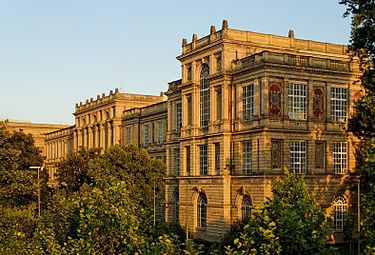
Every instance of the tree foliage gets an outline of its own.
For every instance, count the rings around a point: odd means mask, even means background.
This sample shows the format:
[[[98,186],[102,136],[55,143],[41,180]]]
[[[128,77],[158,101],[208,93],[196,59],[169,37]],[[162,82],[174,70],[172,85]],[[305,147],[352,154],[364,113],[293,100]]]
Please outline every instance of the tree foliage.
[[[374,201],[375,195],[375,4],[374,0],[341,0],[340,3],[346,5],[347,9],[344,16],[351,16],[352,21],[351,26],[351,34],[350,47],[351,53],[359,59],[362,72],[360,79],[366,94],[355,103],[355,110],[349,121],[349,130],[353,132],[362,142],[360,150],[358,163],[363,177],[361,181],[362,198],[362,215],[360,241],[365,248],[364,254],[375,253],[375,219],[374,215],[375,207]]]
[[[284,179],[274,183],[272,188],[273,196],[257,209],[253,216],[247,220],[242,232],[239,233],[239,237],[235,238],[230,246],[226,246],[227,254],[326,254],[331,251],[326,247],[327,221],[322,210],[308,192],[305,184],[303,180],[295,174],[290,173],[286,170]]]

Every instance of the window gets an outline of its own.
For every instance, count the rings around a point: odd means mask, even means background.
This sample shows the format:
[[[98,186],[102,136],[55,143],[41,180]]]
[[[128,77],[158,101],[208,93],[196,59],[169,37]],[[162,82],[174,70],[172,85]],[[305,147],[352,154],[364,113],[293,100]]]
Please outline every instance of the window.
[[[164,140],[163,138],[164,138],[163,136],[164,132],[163,121],[159,121],[157,124],[158,133],[157,138],[157,142],[158,144],[162,144]]]
[[[177,102],[176,105],[176,131],[180,131],[180,130],[182,126],[182,106],[181,102]]]
[[[151,129],[151,139],[153,145],[155,142],[155,124],[156,123],[152,122]]]
[[[334,230],[337,231],[343,231],[344,227],[344,219],[348,209],[348,206],[346,198],[342,195],[341,195],[337,197],[334,202]]]
[[[245,86],[242,89],[242,94],[243,112],[243,121],[250,121],[254,116],[254,85],[252,84]]]
[[[207,175],[208,171],[208,147],[207,145],[204,145],[200,146],[200,175],[204,176]]]
[[[336,142],[332,144],[333,162],[333,173],[337,174],[341,174],[346,173],[347,169],[346,162],[347,164],[347,144],[344,142]]]
[[[288,104],[289,118],[297,120],[305,120],[306,118],[306,87],[308,86],[301,84],[289,84],[288,95]]]
[[[192,97],[190,94],[187,99],[187,105],[188,121],[188,126],[191,126],[192,124]]]
[[[222,89],[220,88],[219,87],[216,91],[216,120],[219,121],[222,119]]]
[[[332,87],[331,90],[331,115],[332,121],[343,122],[345,122],[347,117],[347,89],[345,88],[338,88]]]
[[[244,219],[250,217],[251,213],[251,209],[252,203],[250,197],[248,195],[244,195],[243,197],[241,209],[242,219]]]
[[[96,128],[95,124],[92,128],[92,137],[93,147],[96,148]]]
[[[220,144],[218,143],[216,144],[215,145],[215,169],[216,175],[220,175]]]
[[[192,79],[192,66],[190,62],[188,65],[187,63],[187,81],[191,81]]]
[[[207,77],[209,74],[209,68],[207,64],[204,64],[202,68],[200,79],[200,111],[201,115],[200,117],[201,127],[207,127],[210,120],[210,91],[209,80],[208,82]]]
[[[126,141],[128,144],[131,143],[131,126],[127,126],[126,129]]]
[[[174,210],[174,221],[175,223],[179,223],[179,194],[178,189],[176,189],[173,194],[173,199],[172,199]]]
[[[251,173],[252,172],[251,157],[251,149],[252,151],[251,141],[246,141],[242,143],[242,174],[246,175]]]
[[[149,126],[148,124],[144,124],[144,144],[146,147],[149,143]]]
[[[325,164],[325,143],[322,141],[316,141],[315,144],[315,168],[324,168]]]
[[[197,203],[197,226],[203,228],[207,227],[206,226],[207,214],[207,199],[205,194],[204,193],[200,193]]]
[[[175,162],[176,176],[180,176],[180,150],[181,149],[177,148],[175,150]]]
[[[217,72],[220,72],[222,69],[222,60],[221,55],[217,55],[216,58],[216,68]]]
[[[186,149],[186,175],[189,176],[190,176],[190,166],[191,168],[190,157],[191,155],[190,146],[187,146]]]
[[[297,173],[306,173],[306,142],[304,141],[292,141],[290,147],[290,168],[292,172]]]

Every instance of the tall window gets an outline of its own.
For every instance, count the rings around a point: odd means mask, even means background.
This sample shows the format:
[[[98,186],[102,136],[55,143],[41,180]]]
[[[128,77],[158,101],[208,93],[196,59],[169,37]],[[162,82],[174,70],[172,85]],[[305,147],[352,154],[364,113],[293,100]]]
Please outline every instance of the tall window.
[[[200,80],[200,111],[201,115],[200,117],[201,127],[206,127],[208,124],[210,120],[210,91],[209,80],[208,82],[207,77],[209,74],[209,69],[208,65],[204,64],[201,71]]]
[[[176,172],[176,176],[180,176],[180,150],[181,149],[177,148],[175,150],[175,164]]]
[[[347,169],[347,144],[344,142],[336,142],[332,144],[333,162],[333,172],[337,174],[341,174],[346,173]]]
[[[250,197],[248,195],[244,195],[243,197],[241,209],[242,215],[242,219],[244,219],[250,217],[251,213],[251,209],[252,203]]]
[[[204,176],[208,174],[208,147],[207,145],[203,145],[201,146],[200,147],[200,175]]]
[[[251,145],[251,141],[244,141],[242,144],[242,174],[246,175],[251,173],[252,172],[251,155],[251,149],[252,151]]]
[[[157,124],[158,133],[157,138],[157,142],[158,144],[162,144],[164,139],[163,140],[164,129],[163,125],[163,121],[159,121]]]
[[[190,157],[191,155],[190,146],[186,146],[186,175],[189,176],[190,176],[190,168],[191,166],[190,159],[191,161]]]
[[[343,231],[344,225],[344,219],[348,209],[348,206],[346,198],[342,195],[341,195],[337,197],[334,202],[334,230],[337,231]]]
[[[205,194],[204,193],[200,193],[197,203],[197,226],[203,228],[207,227],[206,226],[207,214],[207,199]]]
[[[93,147],[96,148],[96,128],[95,124],[92,128],[92,137]]]
[[[131,143],[131,128],[132,127],[128,126],[126,128],[126,141],[128,144]]]
[[[176,189],[173,194],[173,199],[172,199],[174,210],[174,221],[175,223],[179,223],[179,193],[177,189]]]
[[[331,115],[332,121],[345,122],[347,117],[347,89],[345,88],[338,88],[332,87],[331,90]]]
[[[144,124],[144,144],[146,147],[149,143],[149,124]]]
[[[188,64],[187,65],[187,80],[190,81],[192,80],[192,64],[190,63]]]
[[[290,169],[295,173],[306,173],[306,142],[304,141],[292,141],[290,147]]]
[[[190,94],[187,99],[187,106],[188,122],[188,126],[191,126],[192,124],[192,97]]]
[[[215,145],[215,169],[216,175],[220,175],[220,145],[221,144],[217,143]]]
[[[181,102],[177,102],[176,105],[176,130],[179,131],[181,129],[182,125],[182,106]]]
[[[216,91],[216,120],[219,121],[222,119],[222,88],[218,88]]]
[[[242,93],[243,113],[243,121],[248,121],[252,119],[254,115],[254,85],[252,84],[245,86],[242,89]]]
[[[289,118],[297,120],[305,120],[306,118],[306,87],[308,86],[301,84],[289,84],[288,93],[288,106]]]

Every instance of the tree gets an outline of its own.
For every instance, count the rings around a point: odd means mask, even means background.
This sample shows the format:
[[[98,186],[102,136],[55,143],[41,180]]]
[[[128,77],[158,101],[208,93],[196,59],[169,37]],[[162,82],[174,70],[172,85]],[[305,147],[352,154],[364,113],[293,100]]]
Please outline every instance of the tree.
[[[30,170],[29,166],[40,166],[42,163],[42,158],[37,147],[34,145],[34,141],[31,135],[27,135],[22,132],[8,132],[4,127],[0,127],[0,254],[14,254],[14,247],[23,247],[25,241],[32,233],[37,223],[35,218],[36,210],[37,180],[37,174],[35,170]],[[47,178],[47,174],[42,174],[42,189],[46,191]]]
[[[251,218],[247,220],[243,230],[230,246],[226,246],[227,254],[326,254],[330,252],[326,245],[327,230],[328,226],[327,221],[322,210],[308,192],[303,179],[295,174],[286,171],[283,179],[274,183],[272,188],[273,196],[265,202],[259,207]]]
[[[101,157],[100,149],[93,149],[85,150],[87,149],[82,149],[77,152],[74,152],[68,155],[66,159],[62,160],[58,165],[58,179],[59,183],[65,186],[70,191],[78,191],[84,183],[89,183],[88,171],[90,163],[96,159]]]
[[[152,207],[154,198],[154,190],[158,196],[163,191],[163,177],[165,172],[165,168],[162,161],[150,157],[147,151],[139,148],[135,145],[121,146],[116,145],[105,151],[102,157],[92,162],[89,166],[88,174],[93,186],[102,187],[110,186],[119,181],[123,181],[127,184],[127,188],[130,192],[132,199],[145,206]]]
[[[349,49],[352,55],[358,57],[362,74],[360,78],[361,83],[365,91],[365,95],[355,103],[355,109],[354,113],[349,120],[349,131],[362,140],[358,161],[362,176],[361,184],[362,196],[361,195],[362,203],[362,213],[360,241],[365,248],[364,252],[367,254],[375,252],[375,219],[374,215],[375,207],[374,201],[375,195],[375,68],[375,4],[374,0],[341,0],[340,4],[346,5],[347,9],[344,16],[351,16],[352,21],[351,26],[351,37]]]

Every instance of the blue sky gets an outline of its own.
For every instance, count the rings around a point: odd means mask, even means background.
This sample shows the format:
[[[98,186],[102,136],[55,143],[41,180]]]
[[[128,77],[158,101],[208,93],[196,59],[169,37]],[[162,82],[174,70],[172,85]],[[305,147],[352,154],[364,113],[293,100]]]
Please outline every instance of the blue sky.
[[[209,33],[210,25],[215,25],[219,31],[223,19],[227,19],[230,28],[282,35],[287,35],[289,29],[293,29],[297,38],[343,44],[347,44],[350,36],[350,19],[341,17],[346,8],[339,5],[337,0],[296,0],[242,1],[238,0],[226,1],[199,1],[193,0],[187,1],[165,0],[156,1],[98,0],[0,0],[0,119],[5,118],[43,123],[74,123],[73,113],[75,104],[118,87],[124,92],[148,94],[157,94],[167,89],[167,82],[180,78],[180,63],[174,58],[181,53],[181,38],[187,38],[189,42],[193,33],[197,33],[199,38]]]

